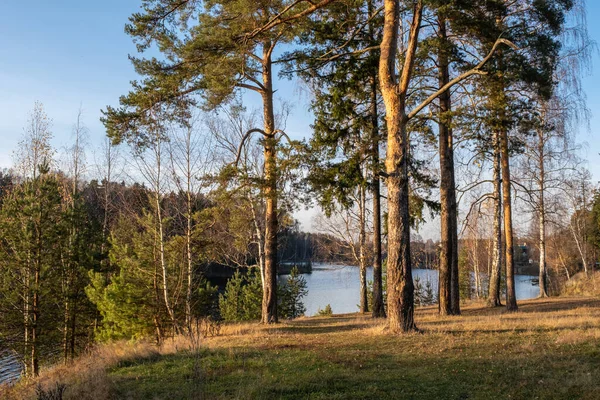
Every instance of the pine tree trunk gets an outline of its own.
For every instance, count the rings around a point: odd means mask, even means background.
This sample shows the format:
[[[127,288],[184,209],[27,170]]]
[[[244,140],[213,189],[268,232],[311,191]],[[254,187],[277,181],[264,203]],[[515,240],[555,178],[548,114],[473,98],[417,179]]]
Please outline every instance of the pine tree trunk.
[[[368,312],[368,295],[366,273],[367,268],[366,251],[366,197],[366,191],[365,187],[361,185],[359,189],[360,193],[359,206],[359,223],[360,227],[359,232],[359,248],[360,288],[360,312],[364,313]]]
[[[410,250],[409,178],[408,171],[409,144],[407,131],[406,96],[414,61],[422,15],[422,2],[418,1],[414,9],[402,75],[398,83],[395,69],[399,22],[399,2],[394,0],[384,0],[384,21],[383,34],[380,51],[379,77],[382,94],[386,109],[387,131],[386,178],[388,193],[388,239],[387,282],[388,326],[391,332],[408,332],[416,329],[414,318],[414,288]]]
[[[439,301],[438,308],[440,315],[453,315],[452,302],[452,273],[454,253],[453,238],[453,225],[452,218],[457,214],[453,213],[451,194],[454,190],[453,183],[453,170],[451,153],[453,152],[452,145],[452,134],[449,125],[450,119],[447,114],[451,107],[450,92],[446,91],[439,96],[439,116],[438,121],[439,137],[440,180],[441,226],[440,243],[441,247],[439,264],[438,297]],[[448,58],[446,49],[438,46],[439,87],[443,87],[449,80]],[[444,44],[446,40],[446,20],[442,17],[438,17],[438,26],[440,39]]]
[[[494,218],[493,231],[493,256],[492,269],[489,284],[487,304],[490,307],[494,307],[501,306],[500,295],[500,287],[502,263],[502,219],[501,206],[502,202],[501,197],[501,169],[500,160],[499,137],[497,131],[494,135],[494,159],[493,163],[494,175],[494,209],[493,214]]]
[[[380,182],[380,160],[379,151],[380,141],[378,103],[378,88],[377,75],[375,72],[371,78],[370,108],[371,126],[372,164],[373,224],[373,282],[372,305],[372,318],[385,318],[386,315],[383,298],[383,289],[381,227],[381,205]],[[373,23],[369,23],[369,36],[374,45],[376,43],[376,38]],[[374,10],[373,1],[368,1],[368,7],[369,15],[373,15]]]
[[[278,323],[277,306],[277,232],[278,228],[277,205],[277,178],[276,155],[275,121],[273,107],[272,70],[271,54],[272,48],[271,42],[264,42],[263,47],[263,83],[264,89],[262,94],[263,98],[263,112],[265,137],[264,142],[264,161],[265,181],[264,194],[266,203],[265,220],[265,277],[262,306],[262,323]]]
[[[386,159],[388,198],[388,236],[387,295],[389,328],[393,331],[407,332],[415,329],[414,316],[414,288],[410,252],[410,233],[408,171],[408,141],[405,125],[389,126],[391,121],[388,121],[388,130],[392,132],[392,137],[388,139],[388,151]]]
[[[506,129],[502,129],[500,133],[501,151],[502,181],[504,229],[506,246],[505,251],[506,275],[507,294],[506,295],[506,307],[508,311],[516,311],[518,308],[516,299],[514,273],[514,252],[512,214],[511,187],[511,183],[509,162],[508,139],[508,133]]]
[[[372,131],[372,170],[373,180],[372,184],[373,200],[373,250],[374,254],[373,265],[373,291],[372,314],[373,318],[385,318],[386,314],[384,309],[383,294],[382,265],[381,221],[381,197],[380,193],[379,138],[379,126],[377,106],[377,83],[374,78],[372,82],[371,107]]]

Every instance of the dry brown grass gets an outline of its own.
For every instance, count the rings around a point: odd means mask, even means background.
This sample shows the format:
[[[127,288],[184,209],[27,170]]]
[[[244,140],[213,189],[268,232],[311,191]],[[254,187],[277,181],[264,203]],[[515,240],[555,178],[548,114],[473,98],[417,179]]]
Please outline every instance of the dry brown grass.
[[[371,384],[386,387],[382,397],[392,397],[399,384],[405,384],[404,393],[417,393],[414,398],[432,398],[438,390],[448,390],[456,395],[483,398],[498,389],[517,396],[569,398],[573,392],[579,397],[590,398],[600,394],[600,371],[589,367],[600,348],[600,299],[594,297],[560,298],[519,301],[519,312],[507,313],[504,308],[488,309],[481,303],[473,302],[464,307],[462,316],[440,317],[435,306],[417,309],[416,321],[421,333],[393,336],[387,331],[384,320],[372,320],[369,315],[352,314],[304,318],[269,326],[252,323],[223,324],[219,336],[202,339],[202,373],[185,378],[186,366],[176,373],[169,371],[184,364],[198,366],[183,350],[195,349],[187,336],[168,341],[159,349],[148,343],[117,343],[101,346],[67,366],[58,366],[45,370],[37,380],[23,382],[5,398],[31,398],[37,383],[49,388],[59,381],[67,385],[65,399],[76,399],[145,398],[152,392],[151,398],[186,398],[197,389],[188,387],[201,375],[203,398],[258,398],[279,393],[288,398],[302,397],[303,390],[319,390],[327,397],[327,386],[317,386],[324,374],[339,383],[354,371]],[[281,384],[295,385],[285,368],[292,368],[298,383],[310,385],[296,392]],[[166,396],[154,392],[176,379]],[[413,373],[399,383],[395,375]],[[589,369],[580,373],[577,369],[582,362]],[[542,376],[546,386],[535,386]],[[349,396],[343,398],[354,398],[350,382]],[[235,389],[230,386],[232,378],[236,383]],[[367,397],[378,395],[367,391]],[[166,362],[170,367],[157,367]],[[512,385],[510,379],[516,380],[518,384]]]
[[[188,337],[182,336],[165,341],[159,348],[154,343],[143,341],[138,342],[122,341],[115,342],[108,344],[100,344],[68,364],[58,364],[47,368],[43,368],[38,377],[34,379],[25,378],[12,388],[6,387],[0,387],[0,398],[10,400],[35,399],[35,391],[39,387],[45,390],[53,388],[58,384],[66,385],[64,400],[99,400],[111,398],[112,384],[108,374],[110,369],[126,363],[134,363],[139,360],[155,359],[161,356],[172,354],[189,349],[191,345]]]

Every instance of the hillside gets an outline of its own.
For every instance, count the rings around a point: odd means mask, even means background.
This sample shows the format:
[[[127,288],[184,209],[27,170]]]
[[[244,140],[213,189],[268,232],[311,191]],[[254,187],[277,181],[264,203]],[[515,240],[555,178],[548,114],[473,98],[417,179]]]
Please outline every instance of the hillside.
[[[340,399],[440,399],[540,398],[571,399],[600,399],[600,298],[554,298],[521,302],[519,313],[507,314],[501,309],[489,310],[477,304],[466,306],[461,317],[438,317],[432,307],[417,310],[417,324],[423,332],[401,336],[387,336],[383,322],[356,314],[306,318],[269,327],[250,324],[222,326],[220,336],[203,339],[198,352],[191,351],[182,339],[168,343],[159,353],[148,345],[117,344],[100,349],[70,368],[62,367],[44,373],[40,382],[48,388],[58,379],[66,383],[65,398],[74,399],[277,399],[281,398]],[[25,397],[32,392],[36,382],[18,387],[10,396]]]

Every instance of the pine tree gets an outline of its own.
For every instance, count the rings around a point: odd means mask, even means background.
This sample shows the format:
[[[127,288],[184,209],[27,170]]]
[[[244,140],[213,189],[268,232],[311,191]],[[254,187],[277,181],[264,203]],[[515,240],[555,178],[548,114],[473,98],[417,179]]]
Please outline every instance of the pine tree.
[[[261,277],[259,271],[255,268],[242,275],[239,270],[234,273],[233,277],[229,279],[226,285],[225,292],[219,296],[219,307],[222,318],[227,321],[242,321],[259,320],[261,317],[261,306],[263,293]]]
[[[282,0],[266,2],[250,1],[216,1],[204,2],[169,0],[145,0],[143,11],[132,15],[126,30],[134,39],[140,53],[155,44],[165,58],[132,58],[135,69],[145,79],[141,82],[135,82],[133,91],[121,98],[121,108],[107,107],[103,120],[111,137],[116,141],[127,139],[135,145],[144,145],[149,138],[142,128],[155,125],[159,115],[185,125],[190,116],[191,109],[197,105],[199,96],[205,108],[213,109],[227,102],[240,90],[248,90],[261,96],[263,109],[263,128],[254,128],[247,131],[240,146],[254,133],[261,133],[264,150],[264,172],[262,189],[265,200],[265,261],[262,323],[277,322],[276,276],[278,216],[278,177],[277,154],[281,138],[287,136],[276,123],[274,111],[273,67],[275,54],[280,45],[291,42],[299,31],[296,23],[315,10],[328,4],[334,0],[324,0],[318,3],[307,0],[295,1]]]
[[[294,319],[304,315],[306,311],[306,308],[302,300],[308,293],[306,279],[299,274],[298,268],[294,266],[285,282],[280,286],[281,290],[280,301],[280,317],[287,319]]]
[[[235,271],[233,277],[228,280],[226,285],[225,292],[219,296],[219,306],[221,317],[226,321],[238,321],[243,319],[243,285],[244,281],[243,277],[239,271]]]
[[[499,52],[498,57],[488,67],[488,74],[483,80],[482,89],[486,97],[486,125],[497,139],[497,151],[500,156],[502,187],[503,225],[504,223],[506,276],[507,291],[506,306],[509,311],[517,311],[514,277],[514,239],[512,215],[511,164],[510,159],[512,154],[522,148],[522,139],[517,135],[533,118],[531,106],[531,98],[549,98],[554,90],[553,73],[556,67],[560,47],[559,36],[564,26],[565,14],[573,7],[573,2],[556,0],[543,2],[529,1],[508,4],[502,1],[493,1],[483,4],[480,10],[483,17],[488,20],[494,19],[494,24],[490,29],[477,33],[484,52],[491,47],[497,37],[503,36],[512,41],[521,51],[515,52]]]
[[[111,233],[110,262],[118,271],[107,280],[104,273],[90,272],[91,284],[87,287],[86,292],[91,301],[95,304],[102,316],[102,323],[96,335],[98,339],[103,340],[126,338],[131,339],[155,336],[157,342],[161,342],[165,335],[165,324],[168,318],[163,311],[163,304],[160,291],[160,276],[156,254],[154,236],[150,230],[139,229],[139,225],[123,217]],[[152,219],[152,215],[148,214],[146,219]]]
[[[314,134],[309,143],[308,156],[311,160],[308,179],[322,206],[328,215],[339,204],[346,210],[354,204],[358,205],[359,230],[357,260],[360,270],[360,296],[361,312],[368,312],[366,276],[367,261],[366,224],[366,195],[369,185],[373,191],[374,225],[373,245],[375,249],[374,260],[374,279],[376,291],[376,317],[384,316],[381,298],[381,228],[379,182],[380,100],[377,84],[377,66],[380,17],[375,10],[375,1],[358,0],[335,4],[319,13],[301,38],[304,48],[290,56],[295,62],[294,66],[299,75],[310,83],[313,94],[312,108],[315,113]]]
[[[409,177],[410,153],[409,122],[438,97],[456,84],[472,76],[482,74],[482,68],[491,58],[498,47],[509,42],[499,38],[484,59],[474,61],[460,74],[422,100],[421,98],[413,100],[409,99],[419,46],[422,41],[420,36],[424,13],[428,5],[425,1],[408,2],[407,7],[401,7],[404,3],[397,0],[385,0],[383,33],[380,48],[379,75],[380,87],[386,110],[387,133],[386,168],[385,172],[388,195],[388,314],[389,324],[392,332],[404,332],[416,329],[414,321],[414,286],[412,278],[412,271],[410,245],[410,224]],[[401,70],[397,72],[398,57],[401,61]],[[401,47],[403,54],[397,53]],[[404,40],[401,46],[399,40]]]
[[[56,176],[50,173],[46,164],[41,164],[35,178],[27,180],[13,189],[4,199],[0,213],[0,227],[2,235],[0,279],[1,290],[0,301],[3,336],[7,335],[21,350],[28,375],[35,376],[39,373],[39,366],[44,357],[57,349],[57,343],[61,343],[60,336],[60,317],[54,304],[59,301],[60,295],[61,257],[67,246],[67,218],[61,195],[60,183]]]
[[[76,192],[69,201],[64,198],[64,182],[63,184],[63,202],[66,206],[65,209],[64,222],[68,228],[65,247],[62,251],[61,262],[61,302],[63,306],[63,358],[65,362],[74,358],[79,350],[87,346],[86,338],[91,337],[89,330],[95,316],[95,307],[86,296],[85,289],[89,282],[89,271],[99,270],[99,255],[102,243],[102,234],[100,222],[91,214],[90,205],[86,203],[81,192]]]

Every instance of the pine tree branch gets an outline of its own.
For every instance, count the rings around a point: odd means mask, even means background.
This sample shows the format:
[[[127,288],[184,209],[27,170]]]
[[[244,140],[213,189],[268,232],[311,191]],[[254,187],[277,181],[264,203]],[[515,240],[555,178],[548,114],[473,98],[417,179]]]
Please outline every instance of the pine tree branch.
[[[243,36],[243,40],[246,41],[252,39],[258,35],[277,26],[306,16],[317,10],[326,6],[336,1],[337,0],[323,0],[316,4],[309,0],[296,0],[285,8],[279,13],[273,17],[264,25]],[[311,6],[295,14],[285,17],[283,16],[296,6],[303,3],[309,3]]]
[[[451,80],[441,88],[430,96],[420,104],[411,112],[407,116],[407,120],[409,120],[417,115],[421,110],[427,106],[438,97],[456,84],[464,80],[473,75],[485,75],[488,73],[480,69],[492,58],[500,44],[505,44],[514,50],[518,50],[517,46],[510,41],[502,38],[499,38],[494,44],[492,48],[485,58],[480,61],[476,66]]]
[[[406,96],[413,69],[418,41],[419,31],[421,27],[423,8],[423,2],[419,0],[414,7],[413,19],[410,28],[409,41],[405,55],[405,58],[398,89],[400,94],[402,105],[406,100]],[[395,62],[395,60],[390,60],[391,62]]]
[[[343,49],[349,45],[354,39],[358,34],[360,32],[382,11],[384,7],[383,6],[376,9],[370,17],[367,20],[354,30],[349,38],[341,45],[335,48],[328,51],[319,57],[320,61],[330,54]],[[378,46],[372,46],[366,49],[361,50],[357,50],[358,54],[372,49],[380,47]],[[332,56],[331,60],[338,58],[343,55],[336,55]],[[348,54],[352,54],[355,52],[345,53]]]
[[[280,130],[274,130],[270,135],[263,130],[259,128],[254,128],[247,131],[242,138],[239,146],[237,151],[236,158],[234,164],[237,168],[237,166],[241,157],[242,150],[245,143],[248,138],[254,133],[259,133],[266,137],[274,137],[277,133],[285,135],[289,139],[286,133]]]

